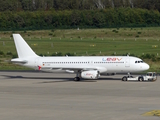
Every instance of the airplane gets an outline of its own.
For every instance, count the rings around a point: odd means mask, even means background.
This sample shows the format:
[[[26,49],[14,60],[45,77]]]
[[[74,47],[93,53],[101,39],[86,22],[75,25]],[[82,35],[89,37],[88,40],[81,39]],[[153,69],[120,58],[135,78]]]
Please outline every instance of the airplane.
[[[99,76],[105,74],[124,73],[129,73],[127,74],[144,71],[149,69],[149,65],[139,58],[130,56],[76,56],[72,57],[68,56],[58,57],[42,57],[37,55],[30,47],[22,37],[20,34],[13,34],[13,36],[16,48],[18,54],[18,58],[12,59],[11,62],[24,66],[38,70],[51,72],[64,71],[68,73],[75,73],[76,75],[75,79],[73,80],[78,81],[81,79],[97,79],[101,77]]]

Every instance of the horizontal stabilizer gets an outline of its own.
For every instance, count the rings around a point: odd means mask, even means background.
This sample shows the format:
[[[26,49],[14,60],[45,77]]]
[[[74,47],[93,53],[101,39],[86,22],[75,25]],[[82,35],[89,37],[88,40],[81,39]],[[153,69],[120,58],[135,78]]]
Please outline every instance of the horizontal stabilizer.
[[[12,59],[11,62],[16,63],[24,64],[28,62],[28,61],[17,58],[16,59]]]

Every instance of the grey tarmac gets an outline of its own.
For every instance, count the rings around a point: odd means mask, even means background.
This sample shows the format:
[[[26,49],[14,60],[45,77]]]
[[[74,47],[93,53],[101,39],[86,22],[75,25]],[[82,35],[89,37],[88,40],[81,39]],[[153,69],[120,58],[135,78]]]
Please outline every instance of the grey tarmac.
[[[30,72],[2,72],[1,70],[0,75],[0,120],[160,120],[160,116],[156,115],[143,115],[147,112],[155,110],[160,110],[160,81],[158,76],[157,81],[153,82],[125,82],[121,81],[122,75],[108,76],[104,76],[97,80],[83,80],[78,82],[72,81],[76,74],[56,73]]]

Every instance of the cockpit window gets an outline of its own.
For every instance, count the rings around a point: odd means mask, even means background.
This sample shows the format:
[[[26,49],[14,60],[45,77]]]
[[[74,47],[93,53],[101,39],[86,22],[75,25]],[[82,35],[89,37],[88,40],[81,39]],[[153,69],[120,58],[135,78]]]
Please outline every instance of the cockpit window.
[[[135,63],[145,63],[142,61],[135,61]]]

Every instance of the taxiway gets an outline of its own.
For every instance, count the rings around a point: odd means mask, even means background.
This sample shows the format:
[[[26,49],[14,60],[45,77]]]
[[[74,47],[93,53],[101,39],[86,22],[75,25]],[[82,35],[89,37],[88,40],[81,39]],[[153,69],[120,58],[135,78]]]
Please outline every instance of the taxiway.
[[[153,115],[145,114],[148,112],[155,110],[160,110],[160,82],[159,78],[154,82],[121,82],[122,75],[108,76],[102,77],[98,80],[89,80],[77,82],[73,81],[75,74],[55,73],[31,72],[0,72],[0,119],[3,120],[152,120],[159,120],[160,118],[158,113]]]

